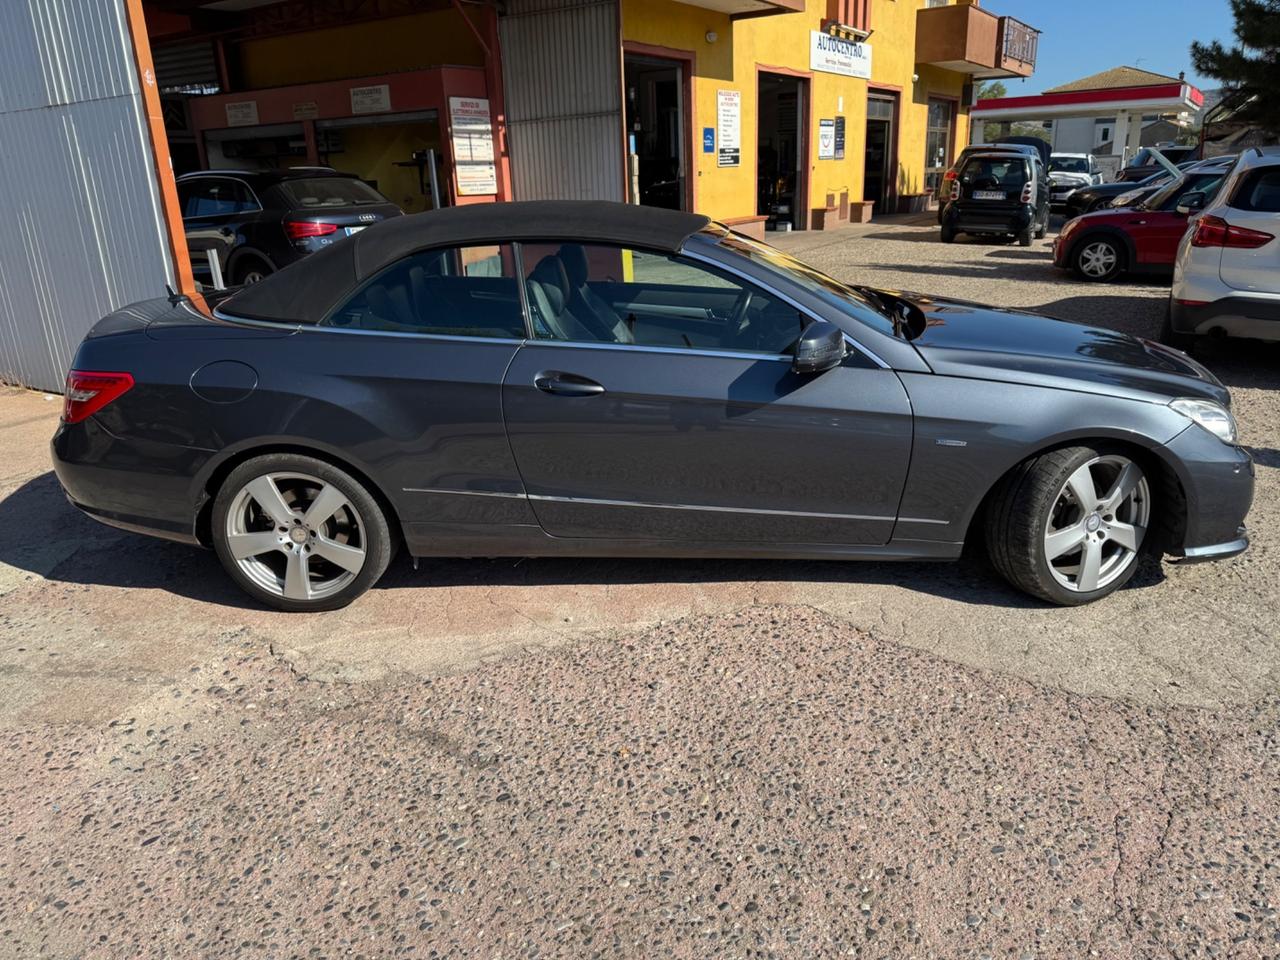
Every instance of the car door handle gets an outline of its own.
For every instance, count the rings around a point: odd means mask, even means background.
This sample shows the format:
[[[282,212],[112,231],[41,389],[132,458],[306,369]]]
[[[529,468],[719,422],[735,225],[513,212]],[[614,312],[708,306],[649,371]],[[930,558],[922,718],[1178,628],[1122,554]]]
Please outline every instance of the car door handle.
[[[559,396],[584,397],[603,394],[606,390],[600,383],[578,375],[554,371],[543,371],[534,376],[534,385],[541,391]]]

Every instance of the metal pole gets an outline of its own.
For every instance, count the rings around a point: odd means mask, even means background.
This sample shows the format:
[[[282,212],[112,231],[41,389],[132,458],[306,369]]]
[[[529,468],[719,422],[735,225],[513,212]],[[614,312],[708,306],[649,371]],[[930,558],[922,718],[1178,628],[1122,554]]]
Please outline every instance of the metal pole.
[[[221,290],[225,289],[225,284],[220,264],[219,255],[217,249],[212,247],[206,250],[206,257],[209,266],[213,288],[216,290]]]
[[[439,184],[437,174],[436,153],[433,147],[427,150],[427,160],[430,177],[431,194],[433,203],[433,209],[438,210],[441,208]]]

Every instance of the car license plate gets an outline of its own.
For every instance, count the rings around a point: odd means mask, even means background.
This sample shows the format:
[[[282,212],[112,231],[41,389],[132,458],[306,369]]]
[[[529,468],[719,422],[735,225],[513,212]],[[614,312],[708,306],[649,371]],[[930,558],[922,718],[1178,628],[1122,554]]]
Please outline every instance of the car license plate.
[[[350,236],[365,229],[366,225],[360,225],[358,226],[350,226],[345,228],[345,235]]]
[[[995,191],[979,190],[973,192],[973,198],[977,200],[1004,200],[1006,196],[1005,192]]]

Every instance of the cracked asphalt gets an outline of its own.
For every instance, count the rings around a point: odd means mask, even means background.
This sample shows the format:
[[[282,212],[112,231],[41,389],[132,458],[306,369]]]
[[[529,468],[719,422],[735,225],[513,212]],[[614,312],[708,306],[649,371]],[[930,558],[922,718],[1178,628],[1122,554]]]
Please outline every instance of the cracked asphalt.
[[[49,471],[47,447],[59,404],[35,392],[0,390],[0,957],[1014,957],[1280,957],[1276,878],[1280,863],[1280,643],[1276,525],[1280,502],[1280,352],[1251,344],[1208,346],[1200,357],[1232,388],[1243,437],[1259,464],[1250,553],[1230,563],[1179,568],[1149,563],[1126,591],[1086,609],[1049,609],[1004,588],[980,557],[956,565],[513,560],[402,562],[362,601],[333,615],[285,616],[251,606],[226,583],[212,555],[99,527],[66,506]],[[1167,286],[1077,284],[1051,269],[1047,247],[936,243],[936,229],[920,220],[784,238],[784,244],[823,269],[858,281],[1024,307],[1151,336],[1158,327]]]

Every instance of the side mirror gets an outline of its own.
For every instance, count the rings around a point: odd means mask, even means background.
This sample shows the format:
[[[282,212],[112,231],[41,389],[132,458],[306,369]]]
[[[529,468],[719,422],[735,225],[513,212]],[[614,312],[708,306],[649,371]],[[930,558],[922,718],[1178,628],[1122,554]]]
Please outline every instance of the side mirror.
[[[795,345],[792,369],[795,373],[808,374],[820,373],[838,366],[847,354],[847,347],[843,330],[834,324],[821,320],[815,320],[805,327]]]
[[[1189,192],[1182,197],[1177,204],[1176,208],[1176,212],[1183,215],[1189,215],[1203,209],[1206,203],[1206,195],[1202,192]]]

